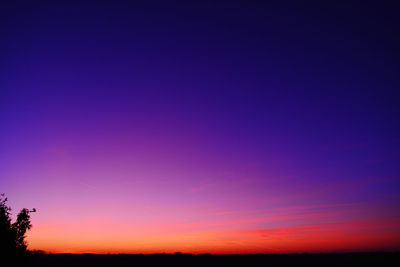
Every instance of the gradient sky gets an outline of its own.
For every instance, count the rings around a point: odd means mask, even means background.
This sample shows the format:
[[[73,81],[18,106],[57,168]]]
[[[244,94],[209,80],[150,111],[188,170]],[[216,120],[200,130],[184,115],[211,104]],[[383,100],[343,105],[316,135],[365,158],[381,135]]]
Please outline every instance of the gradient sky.
[[[140,1],[8,1],[1,1],[0,8],[0,191],[6,193],[15,214],[21,207],[35,208],[39,211],[32,215],[33,228],[28,235],[29,248],[54,252],[135,253],[174,252],[248,253],[395,250],[400,250],[400,119],[399,97],[400,27],[398,15],[399,7],[388,1],[319,1],[307,3],[272,1],[267,5],[259,1]]]

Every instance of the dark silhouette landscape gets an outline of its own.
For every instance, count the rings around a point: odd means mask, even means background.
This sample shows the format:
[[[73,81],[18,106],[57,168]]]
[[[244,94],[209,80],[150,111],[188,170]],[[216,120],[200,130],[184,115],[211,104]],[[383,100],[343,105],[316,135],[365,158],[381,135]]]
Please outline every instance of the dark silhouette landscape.
[[[351,267],[364,266],[399,266],[400,262],[400,253],[377,253],[353,253],[311,254],[262,254],[240,255],[220,255],[202,254],[198,255],[177,253],[173,254],[133,255],[126,254],[114,255],[78,254],[52,254],[34,255],[31,264],[36,267],[43,266],[43,267],[58,266],[62,267],[71,266],[85,267],[126,266],[269,266],[273,267],[296,266],[328,266],[347,266]]]

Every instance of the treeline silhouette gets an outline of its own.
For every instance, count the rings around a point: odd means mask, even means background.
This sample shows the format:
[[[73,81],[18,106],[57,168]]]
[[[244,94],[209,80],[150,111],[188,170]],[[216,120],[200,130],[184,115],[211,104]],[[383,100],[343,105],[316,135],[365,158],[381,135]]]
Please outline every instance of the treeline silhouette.
[[[287,267],[291,266],[304,267],[344,267],[349,266],[353,267],[376,266],[380,267],[389,266],[395,267],[400,266],[400,253],[368,253],[302,254],[261,254],[239,255],[216,255],[206,254],[198,255],[177,253],[175,254],[131,255],[127,254],[113,255],[83,254],[51,254],[35,255],[33,267],[65,267],[69,266],[80,267],[102,267],[111,266],[115,267],[142,266],[186,266],[190,267],[205,266],[203,267],[217,266],[221,267],[226,266],[246,266]]]
[[[29,210],[25,208],[20,211],[17,216],[15,222],[12,222],[11,215],[11,208],[7,204],[8,199],[6,198],[4,194],[0,194],[0,266],[22,266],[27,264],[27,256],[31,254],[27,249],[27,245],[25,239],[25,234],[32,226],[30,219],[30,213],[36,211],[35,209]]]

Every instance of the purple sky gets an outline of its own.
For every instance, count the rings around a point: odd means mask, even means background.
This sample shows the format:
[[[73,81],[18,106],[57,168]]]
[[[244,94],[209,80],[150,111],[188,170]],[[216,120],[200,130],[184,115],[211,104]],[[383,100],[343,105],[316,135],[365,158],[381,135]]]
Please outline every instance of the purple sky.
[[[156,252],[164,251],[213,252],[246,252],[399,249],[400,224],[399,129],[399,21],[394,4],[345,2],[304,4],[294,3],[279,3],[262,4],[258,1],[228,2],[150,2],[135,4],[124,1],[91,1],[23,2],[5,1],[0,9],[1,51],[0,62],[0,192],[6,193],[15,209],[34,206],[39,210],[33,217],[34,228],[28,237],[30,247],[49,251],[90,252]]]

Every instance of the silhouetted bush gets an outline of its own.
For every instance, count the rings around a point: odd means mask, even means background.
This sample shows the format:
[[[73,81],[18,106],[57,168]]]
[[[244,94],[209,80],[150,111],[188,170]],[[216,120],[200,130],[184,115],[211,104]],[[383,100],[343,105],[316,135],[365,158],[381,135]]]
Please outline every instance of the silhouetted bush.
[[[4,194],[0,194],[0,261],[1,259],[0,266],[18,266],[22,265],[25,261],[28,254],[26,241],[25,240],[27,230],[31,229],[32,226],[30,220],[30,213],[36,211],[35,209],[29,210],[25,208],[21,210],[17,216],[16,221],[12,224],[11,215],[11,208],[7,204],[8,199],[6,198]]]

